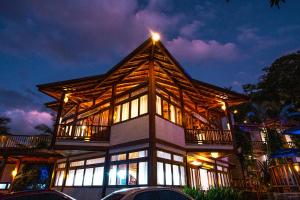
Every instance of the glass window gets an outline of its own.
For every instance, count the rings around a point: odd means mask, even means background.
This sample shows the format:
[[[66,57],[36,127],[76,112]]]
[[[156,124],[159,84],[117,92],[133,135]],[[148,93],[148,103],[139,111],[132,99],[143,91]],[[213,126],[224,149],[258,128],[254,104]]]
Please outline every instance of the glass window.
[[[101,157],[101,158],[90,159],[86,161],[86,165],[98,164],[106,162],[105,161],[105,157]]]
[[[60,176],[61,171],[57,171],[56,174],[55,186],[58,186],[58,184]]]
[[[157,184],[160,185],[164,185],[164,172],[163,163],[159,162],[157,162]]]
[[[148,95],[144,95],[140,97],[140,115],[144,114],[148,112],[148,101],[147,103],[148,99]]]
[[[119,106],[115,106],[114,112],[114,116],[113,119],[114,123],[120,122],[120,117],[121,109],[121,105],[117,105]]]
[[[126,160],[126,154],[125,153],[123,154],[112,155],[111,157],[111,161],[117,161]]]
[[[159,116],[160,115],[162,114],[161,107],[161,97],[157,96],[156,96],[156,112]]]
[[[133,159],[145,157],[147,156],[147,151],[145,150],[142,151],[134,152],[129,153],[129,159]]]
[[[173,165],[173,185],[180,185],[180,177],[179,166],[177,165]]]
[[[96,186],[102,185],[103,183],[103,177],[104,171],[104,167],[96,167],[94,171],[93,181],[93,185]]]
[[[58,186],[62,186],[63,180],[65,175],[65,171],[61,171],[58,182]]]
[[[161,151],[158,150],[157,153],[157,157],[164,158],[165,159],[169,159],[170,160],[171,159],[171,155],[172,154]]]
[[[148,169],[147,171],[148,163],[146,162],[139,162],[139,169],[138,184],[140,185],[149,183],[148,182]]]
[[[128,185],[136,185],[137,183],[137,163],[130,163],[129,166],[129,174],[128,181]]]
[[[138,99],[135,99],[131,101],[131,118],[133,118],[138,116]]]
[[[205,190],[209,189],[208,177],[207,170],[203,169],[198,170],[200,171],[200,176],[201,186],[203,190]]]
[[[57,168],[65,168],[66,164],[67,163],[59,163],[57,166]]]
[[[92,168],[89,168],[85,169],[84,179],[84,181],[83,185],[86,186],[90,186],[92,185],[93,177],[93,173],[94,169]]]
[[[118,166],[117,179],[117,185],[126,185],[127,168],[126,164],[123,164]]]
[[[74,177],[75,173],[75,170],[69,170],[66,180],[66,186],[72,186],[73,184]]]
[[[172,185],[172,177],[171,164],[167,164],[166,162],[165,167],[166,178],[165,176],[166,181],[166,185]]]
[[[169,105],[167,101],[163,100],[163,118],[168,119],[169,119]]]
[[[74,182],[74,186],[81,186],[83,181],[83,177],[84,169],[77,169],[76,172]]]
[[[116,165],[112,165],[110,168],[109,175],[109,185],[116,185],[117,168],[117,167]]]
[[[182,156],[174,155],[173,154],[173,159],[174,161],[183,162],[183,157]]]
[[[80,160],[82,161],[78,161],[72,162],[70,163],[70,167],[83,166],[84,164],[84,160]]]
[[[185,182],[186,178],[185,175],[185,171],[184,166],[180,166],[180,173],[181,181],[181,185],[186,185],[186,180]]]
[[[129,102],[122,104],[122,121],[128,120],[129,118]]]
[[[171,120],[174,124],[176,122],[175,119],[175,108],[171,103],[170,105],[170,122]]]

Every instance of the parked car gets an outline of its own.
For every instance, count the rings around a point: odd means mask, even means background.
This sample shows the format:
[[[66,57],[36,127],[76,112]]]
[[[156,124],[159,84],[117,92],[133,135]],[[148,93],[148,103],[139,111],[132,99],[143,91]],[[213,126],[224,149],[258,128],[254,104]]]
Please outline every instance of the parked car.
[[[55,190],[43,190],[41,191],[31,191],[17,192],[6,194],[0,197],[1,200],[75,200],[75,199],[61,192],[59,192]]]
[[[173,188],[157,187],[138,187],[136,188],[131,188],[119,190],[114,192],[102,199],[103,200],[191,200],[193,199],[189,197],[183,193],[179,190]]]

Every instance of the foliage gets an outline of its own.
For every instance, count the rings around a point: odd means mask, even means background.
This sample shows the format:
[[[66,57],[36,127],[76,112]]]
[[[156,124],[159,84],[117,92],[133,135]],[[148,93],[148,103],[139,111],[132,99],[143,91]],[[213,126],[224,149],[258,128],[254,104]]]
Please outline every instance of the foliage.
[[[267,134],[268,134],[266,139],[269,149],[270,152],[268,153],[273,153],[282,148],[283,144],[283,141],[282,136],[279,132],[278,133],[276,129],[268,129]]]
[[[0,117],[0,135],[5,135],[9,134],[9,129],[7,125],[8,125],[8,124],[11,120],[8,118],[4,117]]]
[[[275,7],[275,6],[279,8],[280,8],[281,4],[286,2],[284,1],[286,0],[269,0],[270,5],[271,7]],[[226,0],[228,2],[231,0]]]
[[[235,140],[237,147],[241,147],[242,151],[241,154],[246,155],[251,155],[252,153],[252,146],[251,141],[249,137],[249,134],[241,129],[241,128],[236,126],[234,129],[235,137],[236,140]]]
[[[50,176],[49,175],[49,168],[44,166],[30,164],[27,164],[23,165],[19,173],[17,174],[13,183],[13,190],[16,191],[33,190],[37,190],[46,189],[49,185]]]
[[[185,186],[183,190],[184,193],[193,198],[196,200],[220,200],[218,199],[227,200],[241,200],[242,198],[242,192],[237,191],[231,188],[219,188],[221,187],[212,188],[208,190],[205,193],[205,191],[194,188],[192,188]]]
[[[48,126],[45,124],[40,124],[36,126],[35,125],[35,129],[43,133],[48,135],[52,135],[53,134],[53,130]]]

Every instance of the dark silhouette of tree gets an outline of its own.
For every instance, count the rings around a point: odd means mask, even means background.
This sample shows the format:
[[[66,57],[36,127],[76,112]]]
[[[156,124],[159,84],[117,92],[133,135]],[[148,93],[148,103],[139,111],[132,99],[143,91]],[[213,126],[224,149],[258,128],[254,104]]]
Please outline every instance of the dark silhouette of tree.
[[[44,134],[51,135],[53,134],[53,132],[52,128],[45,124],[40,124],[34,127],[34,128],[40,132]]]
[[[287,1],[284,0],[268,0],[271,7],[275,7],[280,8],[281,5]],[[228,2],[231,0],[226,0]]]
[[[0,135],[5,135],[10,134],[9,131],[8,124],[11,120],[8,118],[4,117],[0,117]]]

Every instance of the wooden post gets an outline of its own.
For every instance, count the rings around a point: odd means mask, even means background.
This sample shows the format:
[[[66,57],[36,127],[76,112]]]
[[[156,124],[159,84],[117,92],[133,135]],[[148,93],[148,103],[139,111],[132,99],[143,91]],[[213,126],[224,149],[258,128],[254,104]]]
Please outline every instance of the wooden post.
[[[0,179],[1,181],[2,177],[5,167],[6,163],[7,163],[8,157],[7,155],[3,155],[3,159],[1,160],[0,167]]]
[[[154,186],[157,185],[157,168],[156,163],[157,165],[156,158],[156,144],[155,123],[156,103],[156,92],[155,85],[154,64],[154,55],[155,41],[153,41],[149,64],[149,95],[148,99],[149,99],[148,103],[149,113],[149,152],[148,173],[148,182],[150,186]]]
[[[63,110],[64,101],[65,95],[65,93],[63,93],[60,99],[59,106],[56,119],[54,130],[51,142],[51,144],[50,148],[52,148],[53,150],[56,140],[57,134],[59,127],[60,120],[61,114]]]
[[[63,192],[65,186],[68,173],[70,164],[69,157],[69,155],[66,160],[66,166],[65,170],[66,170],[64,175],[62,184],[61,188],[61,192]]]

